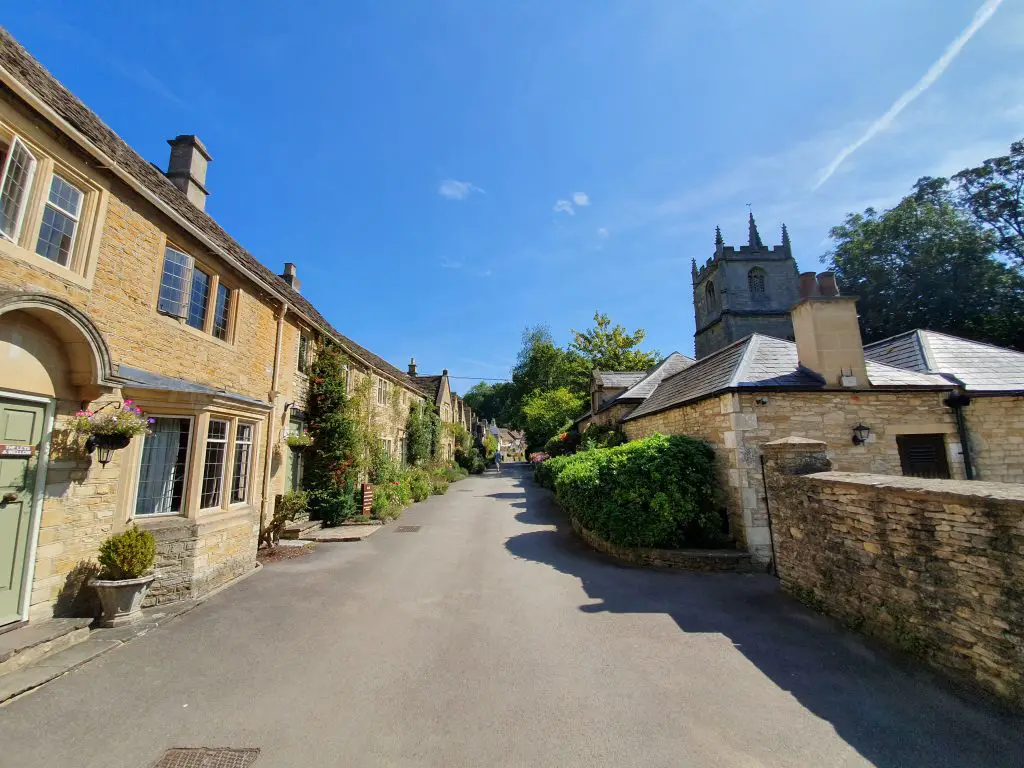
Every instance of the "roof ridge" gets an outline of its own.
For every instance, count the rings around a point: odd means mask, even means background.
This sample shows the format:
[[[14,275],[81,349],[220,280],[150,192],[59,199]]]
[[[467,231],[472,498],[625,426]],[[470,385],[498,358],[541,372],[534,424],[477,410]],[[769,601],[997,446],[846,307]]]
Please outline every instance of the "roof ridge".
[[[76,134],[68,136],[75,144],[85,144],[87,152],[104,156],[129,178],[157,201],[148,200],[160,210],[163,205],[180,221],[175,223],[212,250],[215,255],[250,278],[263,290],[277,291],[280,298],[288,302],[297,314],[329,335],[355,357],[363,358],[362,363],[408,385],[408,378],[403,371],[338,331],[311,302],[296,291],[236,240],[206,211],[195,206],[164,174],[158,167],[148,161],[25,48],[6,27],[0,24],[0,55],[7,51],[9,55],[0,59],[0,69]],[[28,102],[31,109],[39,112],[39,107],[16,92],[17,98]],[[41,117],[49,123],[54,120],[44,112]],[[67,131],[57,124],[57,130],[68,135]],[[54,99],[67,105],[54,105]],[[48,97],[47,89],[55,92]]]
[[[758,352],[760,345],[761,335],[755,332],[750,334],[749,341],[745,348],[738,358],[728,381],[728,385],[732,387],[738,386],[743,377],[746,373],[753,358]]]
[[[920,333],[941,336],[961,342],[986,347],[1000,351],[1018,355],[1024,356],[1024,352],[1007,347],[1000,346],[989,342],[980,341],[928,329],[916,329]]]

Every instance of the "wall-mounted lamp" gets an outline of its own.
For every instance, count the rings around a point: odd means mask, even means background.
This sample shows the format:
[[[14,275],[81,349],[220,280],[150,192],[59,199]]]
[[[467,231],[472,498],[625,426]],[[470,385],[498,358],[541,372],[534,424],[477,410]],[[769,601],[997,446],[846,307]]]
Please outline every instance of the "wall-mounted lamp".
[[[870,433],[870,427],[866,426],[860,423],[853,428],[853,434],[852,441],[854,445],[862,445],[868,440]]]

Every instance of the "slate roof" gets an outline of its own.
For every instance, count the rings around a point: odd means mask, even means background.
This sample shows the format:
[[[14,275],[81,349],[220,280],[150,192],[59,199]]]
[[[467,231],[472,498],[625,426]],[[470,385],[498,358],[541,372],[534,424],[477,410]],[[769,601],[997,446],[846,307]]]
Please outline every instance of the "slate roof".
[[[257,405],[270,409],[272,404],[258,399],[210,386],[130,367],[122,364],[118,366],[117,376],[125,380],[125,388],[144,389],[183,392],[223,397],[249,404]]]
[[[294,290],[280,277],[261,263],[229,235],[206,213],[195,206],[161,172],[138,154],[81,101],[68,90],[20,45],[4,27],[0,26],[0,65],[58,115],[112,160],[133,179],[225,252],[246,272],[284,298],[300,315],[335,339],[346,351],[399,382],[409,385],[409,378],[407,374],[337,331],[317,310],[311,303]]]
[[[919,329],[864,346],[867,359],[916,371],[942,374],[964,384],[967,391],[981,393],[1024,392],[1024,353],[923,329]]]
[[[636,372],[596,371],[595,374],[600,385],[609,388],[629,388],[644,378],[648,373],[644,371]]]
[[[631,420],[727,391],[795,389],[802,392],[824,389],[824,381],[815,374],[799,366],[796,345],[791,342],[755,333],[728,346],[663,380],[652,395],[623,420]],[[867,373],[871,385],[876,387],[947,389],[951,387],[950,382],[941,376],[899,369],[877,362],[867,362]]]
[[[677,352],[673,352],[667,358],[647,372],[645,376],[614,400],[624,400],[645,399],[652,394],[663,379],[673,375],[695,364],[696,361]]]

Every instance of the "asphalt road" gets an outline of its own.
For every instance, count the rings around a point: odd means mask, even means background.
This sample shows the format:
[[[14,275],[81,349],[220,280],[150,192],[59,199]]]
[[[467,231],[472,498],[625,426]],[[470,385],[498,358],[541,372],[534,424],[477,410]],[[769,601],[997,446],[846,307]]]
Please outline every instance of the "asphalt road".
[[[668,574],[618,567],[589,552],[566,530],[548,496],[512,468],[501,474],[469,479],[406,512],[398,524],[422,526],[418,532],[398,533],[394,524],[362,543],[322,544],[313,555],[272,565],[192,611],[0,710],[0,764],[5,768],[147,768],[170,746],[260,747],[255,768],[335,766],[729,766],[1024,766],[1023,722],[958,695],[926,674],[912,672],[781,594],[770,575]]]

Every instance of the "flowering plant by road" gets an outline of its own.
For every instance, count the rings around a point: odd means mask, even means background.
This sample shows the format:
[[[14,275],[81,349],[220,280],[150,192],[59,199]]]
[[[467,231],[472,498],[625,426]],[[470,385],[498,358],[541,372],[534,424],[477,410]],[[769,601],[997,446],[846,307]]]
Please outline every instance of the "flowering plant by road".
[[[104,407],[96,411],[89,409],[78,411],[70,426],[78,433],[88,435],[119,435],[130,437],[147,433],[151,424],[155,423],[155,419],[146,417],[141,410],[130,400],[125,400],[119,407],[113,408]]]

